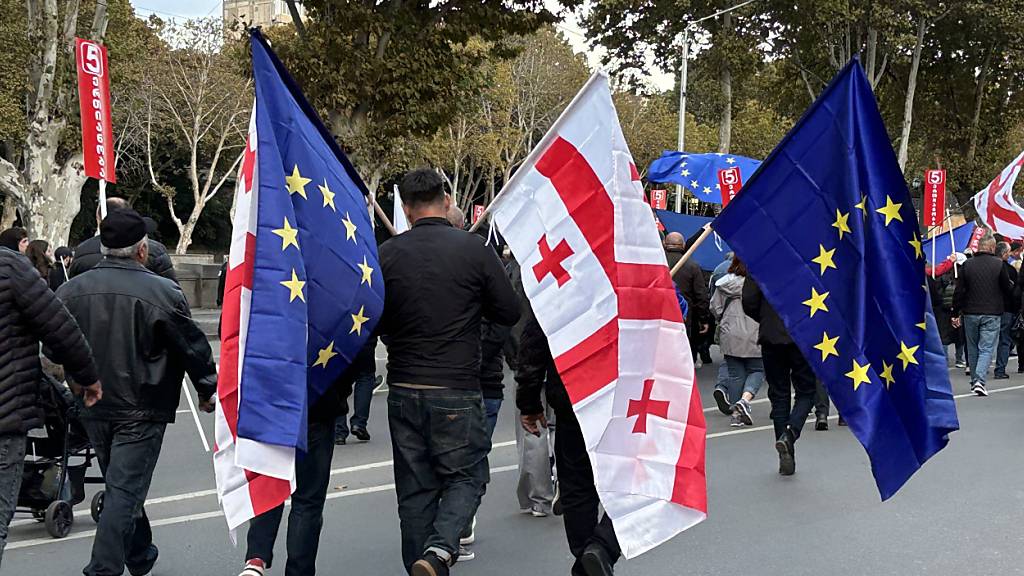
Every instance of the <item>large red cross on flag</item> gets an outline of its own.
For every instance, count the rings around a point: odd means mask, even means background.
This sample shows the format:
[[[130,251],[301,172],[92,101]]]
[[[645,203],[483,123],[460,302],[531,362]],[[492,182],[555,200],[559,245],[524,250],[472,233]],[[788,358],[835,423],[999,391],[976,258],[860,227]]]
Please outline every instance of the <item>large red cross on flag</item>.
[[[980,218],[995,232],[1011,239],[1024,239],[1024,207],[1018,204],[1013,194],[1013,188],[1019,174],[1024,168],[1024,151],[1012,162],[984,189],[978,192],[974,198],[975,207]]]
[[[592,77],[504,189],[492,208],[493,218],[523,270],[523,286],[545,335],[585,436],[601,503],[612,521],[625,557],[636,557],[706,518],[705,421],[695,382],[694,367],[680,311],[652,211],[645,202],[640,180],[623,136],[611,98],[607,76],[599,72]]]

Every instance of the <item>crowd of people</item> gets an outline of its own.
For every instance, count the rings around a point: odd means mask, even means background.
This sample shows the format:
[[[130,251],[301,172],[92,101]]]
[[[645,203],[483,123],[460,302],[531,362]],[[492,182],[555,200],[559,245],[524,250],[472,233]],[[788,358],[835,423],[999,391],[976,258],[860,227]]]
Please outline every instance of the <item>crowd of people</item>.
[[[286,576],[314,575],[334,448],[352,437],[367,443],[371,400],[384,377],[376,375],[378,341],[387,348],[388,421],[392,446],[403,564],[411,576],[446,576],[456,562],[473,560],[477,510],[487,490],[491,441],[505,394],[506,365],[514,375],[519,476],[517,491],[521,513],[536,517],[561,515],[573,561],[572,576],[610,576],[621,553],[610,518],[602,514],[584,437],[542,331],[524,293],[519,267],[504,245],[465,231],[465,216],[452,205],[439,175],[430,169],[407,173],[399,188],[410,230],[379,245],[385,288],[384,312],[377,329],[346,371],[308,411],[307,452],[296,462],[296,487],[291,499],[284,566]],[[27,432],[41,424],[35,400],[42,375],[40,352],[63,368],[63,377],[82,401],[81,419],[103,472],[107,493],[85,575],[147,574],[159,557],[144,505],[167,425],[174,421],[182,380],[187,372],[204,411],[213,411],[217,371],[209,341],[194,322],[165,247],[152,238],[152,226],[122,199],[110,198],[104,219],[97,212],[97,234],[72,250],[30,239],[23,228],[0,232],[0,355],[12,359],[0,367],[0,561],[18,492]],[[716,343],[723,357],[713,391],[716,406],[735,428],[754,425],[752,404],[766,383],[781,475],[795,474],[795,446],[813,410],[816,430],[828,430],[828,395],[742,261],[730,254],[709,276],[691,259],[674,276],[697,369],[712,362],[709,349]],[[1006,378],[1013,347],[1024,345],[1024,287],[1017,284],[1022,246],[999,241],[989,233],[981,238],[972,258],[959,253],[927,272],[935,316],[944,344],[954,346],[953,363],[970,373],[973,392],[984,397],[990,364],[996,379]],[[241,576],[265,576],[274,562],[273,550],[285,509],[284,504],[251,520]],[[688,246],[682,234],[668,233],[663,240],[669,266],[677,264]]]

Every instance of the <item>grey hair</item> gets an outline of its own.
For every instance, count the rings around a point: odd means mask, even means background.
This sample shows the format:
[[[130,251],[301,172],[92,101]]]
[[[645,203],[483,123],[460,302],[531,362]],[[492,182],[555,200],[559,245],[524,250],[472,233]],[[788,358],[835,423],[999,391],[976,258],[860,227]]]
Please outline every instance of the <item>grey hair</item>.
[[[1005,242],[997,242],[995,250],[995,255],[1002,258],[1011,252],[1011,247],[1009,243]]]
[[[148,242],[148,237],[144,236],[141,240],[130,246],[122,248],[109,248],[101,244],[100,251],[102,255],[115,258],[134,258],[143,244]]]
[[[983,252],[993,252],[996,247],[996,242],[995,237],[991,231],[987,231],[979,240],[978,247],[978,251]]]

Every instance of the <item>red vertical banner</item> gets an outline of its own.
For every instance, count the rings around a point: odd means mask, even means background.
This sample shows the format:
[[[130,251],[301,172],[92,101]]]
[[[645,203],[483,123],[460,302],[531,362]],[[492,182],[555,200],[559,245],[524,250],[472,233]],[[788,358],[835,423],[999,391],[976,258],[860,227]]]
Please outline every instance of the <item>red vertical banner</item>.
[[[722,197],[722,204],[724,208],[735,196],[739,191],[742,186],[742,177],[739,167],[733,167],[727,169],[719,170],[718,173],[719,186]]]
[[[925,189],[923,201],[924,223],[924,227],[934,227],[939,225],[944,221],[946,177],[946,170],[927,170],[925,174]]]
[[[651,189],[650,202],[652,208],[662,210],[667,209],[667,190],[661,189]]]
[[[76,37],[75,45],[85,171],[87,176],[112,183],[117,183],[114,168],[114,152],[110,103],[109,72],[106,47],[102,44]]]
[[[967,250],[973,253],[977,251],[981,239],[985,234],[989,230],[984,226],[977,226],[974,231],[971,237],[970,241],[968,245]]]
[[[472,224],[475,224],[480,218],[483,214],[485,209],[485,205],[473,204],[472,219]]]

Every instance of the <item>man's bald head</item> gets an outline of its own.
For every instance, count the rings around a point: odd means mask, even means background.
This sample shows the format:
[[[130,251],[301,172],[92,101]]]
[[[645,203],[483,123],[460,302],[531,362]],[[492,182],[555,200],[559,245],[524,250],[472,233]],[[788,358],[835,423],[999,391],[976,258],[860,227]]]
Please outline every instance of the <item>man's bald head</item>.
[[[670,250],[682,251],[685,247],[686,238],[681,233],[675,232],[669,232],[664,239],[664,245],[665,249]]]
[[[119,197],[111,197],[106,200],[106,211],[108,214],[113,211],[115,211],[131,209],[131,205],[126,199]],[[97,227],[99,226],[102,220],[102,215],[100,207],[98,205],[96,212],[96,217]]]
[[[452,225],[454,227],[461,230],[465,228],[465,221],[466,223],[465,215],[461,209],[454,205],[451,205],[447,213],[447,219]]]

